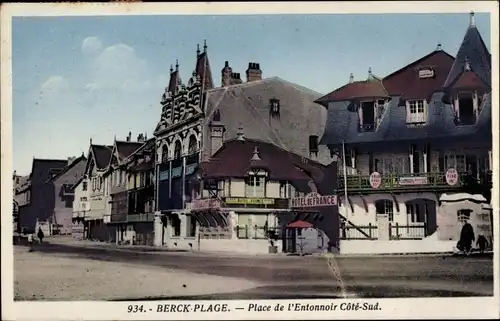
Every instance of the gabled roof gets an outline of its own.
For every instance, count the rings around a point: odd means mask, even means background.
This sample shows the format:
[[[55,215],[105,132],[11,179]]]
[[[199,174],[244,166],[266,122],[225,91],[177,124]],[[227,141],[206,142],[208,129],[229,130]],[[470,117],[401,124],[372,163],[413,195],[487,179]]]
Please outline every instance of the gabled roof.
[[[246,176],[249,169],[257,162],[269,172],[269,179],[278,181],[281,180],[291,181],[294,185],[304,187],[312,178],[307,170],[308,166],[313,167],[320,171],[325,167],[316,161],[308,160],[303,169],[297,161],[297,159],[302,157],[285,150],[271,143],[259,140],[245,138],[241,140],[233,139],[225,142],[222,147],[213,156],[210,161],[201,163],[202,170],[204,178],[242,178]],[[256,151],[260,160],[252,160]]]
[[[72,169],[73,168],[78,164],[82,162],[87,160],[85,156],[83,155],[81,155],[81,156],[75,159],[69,164],[67,164],[62,171],[47,180],[47,182],[55,181],[56,180],[65,173]]]
[[[384,78],[383,83],[390,96],[400,96],[401,100],[416,99],[430,99],[433,94],[441,91],[446,78],[455,59],[449,54],[443,50],[437,49],[421,58],[394,72]],[[422,69],[428,69],[434,73],[433,77],[425,78],[420,78],[419,73]]]
[[[109,163],[110,157],[111,159],[112,151],[114,146],[99,145],[91,144],[89,148],[85,173],[89,170],[89,167],[92,161],[98,170],[102,170],[106,169]]]
[[[455,81],[451,83],[449,87],[456,90],[463,89],[477,89],[482,88],[480,89],[490,90],[489,86],[472,70],[466,70],[461,73],[456,79]]]
[[[369,79],[362,81],[354,81],[347,84],[341,87],[318,99],[315,102],[327,107],[329,102],[351,100],[366,98],[388,98],[388,93],[383,84],[381,80],[376,77],[370,77]]]
[[[236,137],[239,128],[243,127],[245,137],[269,142],[287,150],[305,157],[309,157],[309,136],[314,135],[319,137],[323,134],[327,113],[326,109],[313,102],[322,94],[277,77],[260,80],[213,89],[206,92],[206,97],[204,125],[203,146],[209,146],[209,126],[216,116],[225,127],[225,136],[228,140]],[[278,99],[280,107],[279,117],[270,116],[270,100],[274,98]]]
[[[459,49],[454,62],[443,86],[447,88],[454,82],[465,69],[465,64],[467,60],[471,68],[479,77],[485,83],[491,88],[491,55],[488,50],[475,24],[474,13],[471,13],[470,19],[470,23]]]
[[[142,146],[144,145],[144,142],[137,142],[119,141],[115,141],[116,152],[118,156],[119,161],[123,161],[125,159],[133,153]]]
[[[66,167],[68,162],[67,160],[51,159],[42,159],[34,158],[33,160],[31,173],[30,174],[30,179],[31,183],[34,183],[35,178],[39,178],[40,180],[39,182],[47,183],[51,176],[50,170],[62,170]]]

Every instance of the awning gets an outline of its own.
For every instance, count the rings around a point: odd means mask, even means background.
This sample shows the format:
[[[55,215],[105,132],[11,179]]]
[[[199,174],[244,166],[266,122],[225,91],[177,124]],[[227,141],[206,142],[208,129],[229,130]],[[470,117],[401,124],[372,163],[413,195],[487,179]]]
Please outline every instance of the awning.
[[[314,227],[313,224],[312,224],[308,222],[299,220],[300,221],[295,221],[287,225],[288,228],[312,228]]]

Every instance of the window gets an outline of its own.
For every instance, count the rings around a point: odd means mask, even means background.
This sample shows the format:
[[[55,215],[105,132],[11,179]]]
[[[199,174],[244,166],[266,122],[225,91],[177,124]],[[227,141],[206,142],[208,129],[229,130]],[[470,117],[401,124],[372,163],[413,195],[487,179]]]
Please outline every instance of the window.
[[[196,229],[197,223],[195,218],[191,215],[186,215],[186,223],[187,231],[186,236],[189,237],[195,237],[196,233]]]
[[[288,185],[286,181],[281,181],[280,184],[279,190],[279,194],[280,198],[288,198],[289,193],[288,192]]]
[[[467,94],[463,95],[460,95],[456,101],[457,107],[456,105],[457,115],[457,123],[461,125],[470,125],[475,124],[476,120],[476,115],[474,106],[476,101],[477,104],[477,99],[476,95],[472,94]]]
[[[317,156],[318,154],[318,136],[312,135],[310,136],[309,137],[309,153],[310,157],[312,155]]]
[[[279,99],[273,98],[271,99],[270,100],[269,106],[270,110],[270,115],[275,117],[279,117],[280,115],[280,103]]]
[[[117,186],[120,186],[121,184],[122,175],[121,177],[121,171],[117,171]]]
[[[66,195],[65,198],[65,208],[71,208],[73,207],[74,195]]]
[[[162,163],[166,163],[168,159],[168,147],[165,145],[163,145],[161,149],[161,161]]]
[[[421,124],[426,123],[427,119],[426,114],[426,101],[424,100],[412,100],[407,102],[407,123],[410,124]]]
[[[197,139],[195,135],[191,135],[189,139],[188,148],[188,153],[190,154],[194,154],[197,150],[197,146],[198,144]]]
[[[468,209],[461,209],[457,211],[457,221],[461,223],[464,223],[471,219],[470,218],[472,210]]]
[[[181,234],[181,221],[178,215],[179,214],[172,214],[171,216],[172,232],[172,236],[177,237],[179,237]]]
[[[390,222],[394,220],[393,206],[393,202],[389,200],[378,200],[375,202],[376,212],[378,214],[387,214]]]
[[[87,181],[83,181],[82,186],[82,191],[87,191],[88,186],[88,182]]]
[[[181,157],[182,150],[182,146],[180,141],[176,141],[174,151],[174,159],[177,159]]]
[[[363,131],[374,131],[375,129],[375,108],[376,102],[372,101],[367,101],[369,102],[362,102],[360,108],[360,129]]]
[[[245,180],[245,196],[248,197],[265,197],[265,176],[255,175],[249,175]]]
[[[451,168],[455,169],[459,172],[464,172],[467,170],[466,165],[466,156],[463,154],[446,154],[444,157],[445,171]]]

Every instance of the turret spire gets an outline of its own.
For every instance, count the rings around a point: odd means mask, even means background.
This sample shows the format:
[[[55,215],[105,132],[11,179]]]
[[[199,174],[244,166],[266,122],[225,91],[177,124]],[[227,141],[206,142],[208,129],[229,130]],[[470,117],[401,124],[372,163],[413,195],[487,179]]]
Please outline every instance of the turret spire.
[[[252,158],[250,159],[253,161],[257,161],[261,160],[261,159],[259,155],[259,151],[257,145],[254,149]]]
[[[170,68],[170,74],[174,73],[173,72],[173,66],[171,63]]]
[[[475,27],[476,25],[475,19],[475,15],[473,11],[471,11],[470,14],[470,25],[471,27]]]
[[[180,70],[179,69],[179,66],[178,59],[176,59],[176,64],[175,68],[176,66],[176,71]]]
[[[197,45],[197,57],[199,57],[200,53],[200,47],[198,43]]]
[[[203,46],[204,49],[205,54],[207,51],[207,47],[206,38],[204,41],[204,48]]]

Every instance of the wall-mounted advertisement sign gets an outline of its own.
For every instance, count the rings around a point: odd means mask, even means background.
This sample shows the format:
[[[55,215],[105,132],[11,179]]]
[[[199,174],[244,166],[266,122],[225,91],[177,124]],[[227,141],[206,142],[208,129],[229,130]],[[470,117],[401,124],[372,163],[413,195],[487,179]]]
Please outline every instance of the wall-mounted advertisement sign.
[[[225,203],[229,205],[233,204],[244,205],[273,205],[276,201],[272,198],[225,198]]]
[[[426,69],[421,69],[418,74],[420,79],[433,78],[435,75],[435,71],[431,68],[424,68]]]
[[[337,205],[337,195],[322,195],[313,192],[308,194],[304,197],[297,197],[291,198],[290,203],[290,207],[293,208],[314,207],[325,206],[333,206]]]
[[[374,172],[370,174],[369,181],[372,188],[376,189],[379,188],[382,182],[382,178],[379,172]]]
[[[424,185],[428,184],[428,178],[426,177],[403,177],[399,178],[399,185],[405,186]]]

